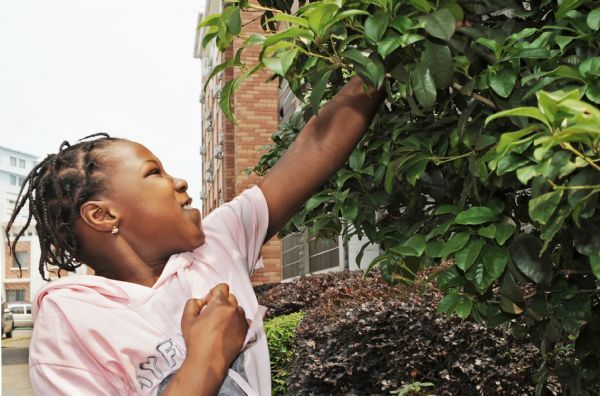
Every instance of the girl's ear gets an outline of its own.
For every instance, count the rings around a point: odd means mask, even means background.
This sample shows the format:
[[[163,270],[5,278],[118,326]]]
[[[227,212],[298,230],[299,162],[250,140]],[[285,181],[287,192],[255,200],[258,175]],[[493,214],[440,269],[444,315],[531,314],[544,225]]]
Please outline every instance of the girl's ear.
[[[87,225],[97,231],[102,232],[111,232],[114,226],[118,226],[118,220],[116,216],[112,211],[107,202],[103,201],[86,201],[81,207],[80,212],[80,216]]]

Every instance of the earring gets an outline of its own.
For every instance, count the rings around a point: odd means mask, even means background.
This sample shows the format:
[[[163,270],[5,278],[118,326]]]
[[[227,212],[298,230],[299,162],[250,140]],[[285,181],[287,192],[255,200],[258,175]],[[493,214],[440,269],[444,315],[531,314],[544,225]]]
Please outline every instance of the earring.
[[[111,231],[112,235],[117,235],[119,232],[119,228],[115,225],[114,225]]]

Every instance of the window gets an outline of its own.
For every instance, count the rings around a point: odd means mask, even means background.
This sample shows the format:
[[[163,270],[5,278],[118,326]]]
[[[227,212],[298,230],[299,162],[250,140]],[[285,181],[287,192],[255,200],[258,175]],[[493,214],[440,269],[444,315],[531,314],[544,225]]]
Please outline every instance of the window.
[[[8,302],[26,301],[25,300],[25,294],[26,290],[24,289],[14,289],[12,290],[6,290],[7,303]],[[19,313],[24,313],[24,310],[23,306],[20,306],[20,309],[23,310],[23,311]],[[13,308],[17,308],[18,307],[13,307],[12,309],[11,307],[11,312],[15,313],[17,313],[13,311]]]
[[[26,164],[26,161],[23,159],[19,159],[19,167],[21,168],[25,168]]]
[[[289,279],[304,274],[304,254],[303,233],[293,233],[283,238],[281,242],[282,268],[282,273],[283,279]]]
[[[16,166],[17,164],[17,159],[16,157],[12,157],[11,155],[10,160],[10,165],[12,166]]]
[[[339,254],[338,241],[335,240],[311,238],[309,242],[309,267],[311,273],[321,271],[328,269],[334,268],[339,266]]]
[[[30,259],[29,251],[17,251],[15,254],[15,259],[13,259],[12,269],[18,269],[17,259],[21,265],[21,269],[29,269]]]
[[[333,240],[329,240],[321,238],[309,237],[307,231],[288,235],[281,240],[282,268],[282,275],[283,279],[289,279],[294,277],[327,270],[334,270],[340,268],[340,247],[337,239]]]
[[[10,184],[13,185],[17,185],[17,176],[13,175],[10,175]]]

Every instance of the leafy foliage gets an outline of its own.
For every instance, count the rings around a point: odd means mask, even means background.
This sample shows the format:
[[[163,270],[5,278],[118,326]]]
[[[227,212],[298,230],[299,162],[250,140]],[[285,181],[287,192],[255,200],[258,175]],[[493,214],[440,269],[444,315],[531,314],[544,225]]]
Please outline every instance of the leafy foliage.
[[[262,11],[265,34],[248,36],[236,55],[225,67],[235,66],[247,71],[227,84],[221,98],[225,113],[232,117],[229,94],[249,73],[266,68],[285,80],[306,105],[273,135],[274,145],[254,170],[264,174],[290,145],[305,121],[354,74],[387,91],[387,98],[365,136],[344,167],[297,214],[286,230],[308,227],[319,236],[357,235],[380,245],[384,253],[367,266],[367,270],[378,266],[387,282],[413,282],[417,273],[427,267],[440,268],[436,284],[445,293],[438,310],[490,326],[502,325],[518,333],[529,335],[540,349],[544,360],[536,377],[540,385],[553,372],[561,378],[566,394],[584,394],[600,388],[600,317],[598,296],[600,271],[600,156],[600,45],[600,13],[598,3],[591,0],[518,2],[513,0],[432,2],[427,0],[329,0],[305,2],[293,13],[291,0],[259,0],[260,6],[246,1],[232,1],[220,17],[209,17],[204,23],[222,49],[229,45],[238,33],[237,15],[242,8]],[[239,52],[255,44],[261,48],[258,65],[244,65],[239,62]],[[574,341],[575,354],[564,360],[556,360],[562,344]]]
[[[483,326],[438,314],[435,308],[442,294],[420,278],[418,286],[388,285],[376,270],[364,281],[360,271],[312,275],[277,285],[259,295],[259,301],[276,312],[282,307],[289,307],[296,302],[297,296],[309,293],[314,297],[299,300],[306,315],[297,330],[293,348],[294,356],[288,379],[288,395],[329,395],[354,394],[383,395],[393,393],[417,394],[417,387],[428,394],[445,395],[500,395],[533,394],[535,387],[530,378],[542,360],[536,347],[529,342],[509,336],[499,329],[488,329]],[[545,387],[546,394],[560,394],[560,388],[553,376]]]
[[[304,316],[303,312],[297,312],[289,314],[275,317],[265,322],[264,327],[267,336],[271,366],[272,390],[273,394],[281,394],[286,392],[286,383],[292,359],[292,344],[297,326]]]

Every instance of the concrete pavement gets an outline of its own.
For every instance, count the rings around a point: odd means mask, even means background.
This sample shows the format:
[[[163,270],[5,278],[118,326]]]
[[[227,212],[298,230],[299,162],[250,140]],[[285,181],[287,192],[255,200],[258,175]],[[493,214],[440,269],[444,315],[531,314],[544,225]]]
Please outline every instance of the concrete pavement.
[[[2,339],[2,396],[32,396],[33,392],[29,381],[28,364],[28,348],[32,330],[30,329],[16,329],[13,333],[13,338],[9,339]]]

